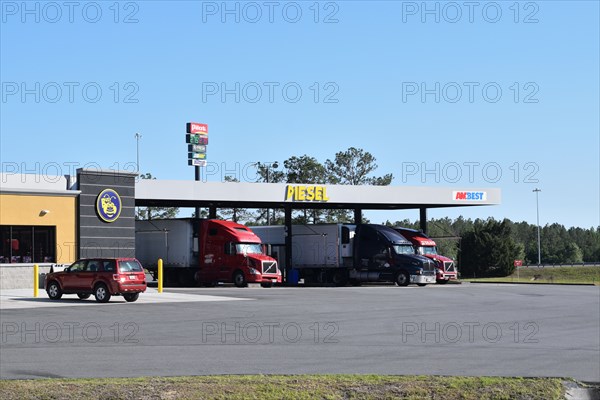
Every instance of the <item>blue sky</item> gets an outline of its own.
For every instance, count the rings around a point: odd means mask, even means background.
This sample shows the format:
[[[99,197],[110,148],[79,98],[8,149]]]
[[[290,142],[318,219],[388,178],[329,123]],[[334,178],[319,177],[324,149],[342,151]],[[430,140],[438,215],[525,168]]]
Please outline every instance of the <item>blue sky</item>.
[[[2,83],[0,155],[3,172],[64,173],[81,166],[131,170],[136,160],[135,132],[140,132],[140,169],[162,179],[193,179],[193,168],[188,166],[184,126],[189,120],[209,124],[208,159],[212,168],[207,180],[220,181],[228,169],[244,181],[254,178],[249,162],[278,160],[308,154],[322,161],[351,146],[365,149],[377,157],[378,174],[394,173],[394,185],[502,188],[502,206],[492,207],[430,210],[429,217],[495,217],[535,223],[535,188],[540,187],[540,222],[587,227],[600,225],[599,12],[598,1],[474,2],[469,7],[462,2],[343,1],[335,2],[198,2],[194,1],[82,2],[2,2],[1,47],[1,79]],[[417,211],[368,213],[373,222],[419,217]]]

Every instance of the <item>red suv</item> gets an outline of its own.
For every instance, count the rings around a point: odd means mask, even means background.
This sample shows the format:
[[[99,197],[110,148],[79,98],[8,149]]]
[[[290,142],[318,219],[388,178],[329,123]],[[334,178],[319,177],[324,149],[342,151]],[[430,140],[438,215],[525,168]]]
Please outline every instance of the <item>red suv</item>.
[[[103,303],[108,302],[112,295],[122,295],[127,302],[133,302],[137,300],[140,293],[145,291],[147,287],[144,269],[136,258],[91,258],[78,260],[61,272],[50,272],[45,279],[45,288],[50,299],[57,300],[61,298],[63,294],[77,294],[80,299],[87,299],[93,293],[97,302]]]

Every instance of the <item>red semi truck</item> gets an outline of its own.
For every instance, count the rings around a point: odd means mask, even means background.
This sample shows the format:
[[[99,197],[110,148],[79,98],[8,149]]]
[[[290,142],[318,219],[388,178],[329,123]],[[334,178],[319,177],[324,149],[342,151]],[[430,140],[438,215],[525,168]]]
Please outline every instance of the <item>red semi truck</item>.
[[[405,228],[393,228],[408,240],[410,241],[415,249],[415,253],[429,258],[435,261],[437,267],[436,272],[436,282],[439,284],[446,284],[450,280],[456,280],[458,275],[456,265],[453,259],[437,254],[436,242],[422,232],[416,230]]]
[[[281,283],[282,277],[276,260],[265,254],[260,238],[244,225],[224,220],[183,218],[179,219],[143,220],[136,221],[136,257],[153,275],[157,275],[157,259],[163,259],[163,272],[166,283],[183,285],[198,284],[212,285],[219,282],[228,283],[232,282],[238,287],[243,287],[250,283],[259,283],[264,287],[269,287],[276,283]]]

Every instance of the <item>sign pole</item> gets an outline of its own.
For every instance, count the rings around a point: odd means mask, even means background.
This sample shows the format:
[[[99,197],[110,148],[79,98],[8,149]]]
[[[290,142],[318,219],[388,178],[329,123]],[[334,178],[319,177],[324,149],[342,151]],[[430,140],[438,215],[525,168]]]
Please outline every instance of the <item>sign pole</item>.
[[[199,165],[194,167],[195,171],[195,181],[200,181],[200,169]],[[200,219],[200,207],[195,207],[195,213],[196,219]]]

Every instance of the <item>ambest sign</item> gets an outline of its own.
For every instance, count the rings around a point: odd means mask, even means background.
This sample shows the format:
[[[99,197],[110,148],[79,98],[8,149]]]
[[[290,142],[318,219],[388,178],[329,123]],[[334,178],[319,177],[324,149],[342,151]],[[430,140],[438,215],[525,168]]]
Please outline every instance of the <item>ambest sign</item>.
[[[327,187],[320,185],[313,185],[309,186],[305,185],[287,185],[286,190],[286,194],[285,201],[304,201],[321,202],[325,202],[329,201],[329,197],[327,195]]]
[[[487,199],[487,192],[469,191],[453,191],[453,200],[458,201],[486,201]]]

